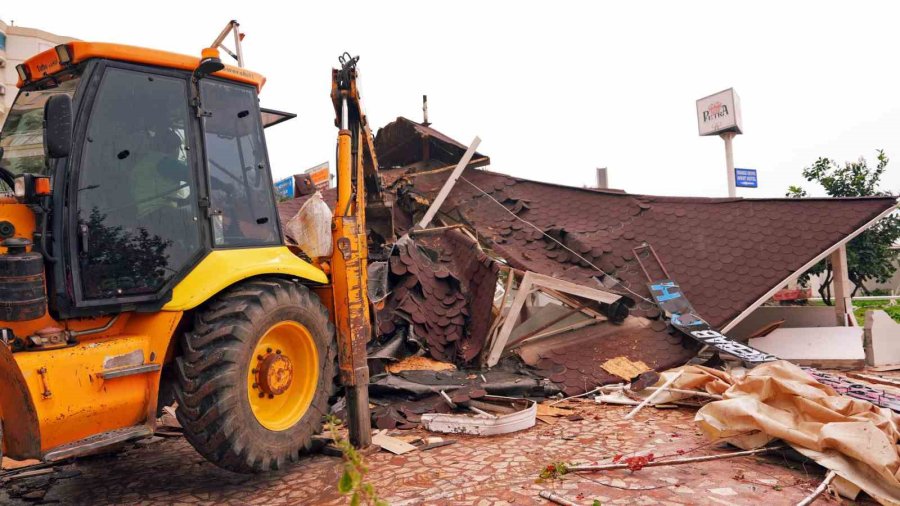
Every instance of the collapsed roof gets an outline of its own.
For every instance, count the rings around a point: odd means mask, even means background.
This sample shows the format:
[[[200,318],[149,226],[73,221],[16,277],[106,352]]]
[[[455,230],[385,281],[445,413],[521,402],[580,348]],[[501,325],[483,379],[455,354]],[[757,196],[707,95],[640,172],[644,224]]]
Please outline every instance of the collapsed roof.
[[[494,261],[586,286],[620,293],[637,303],[624,323],[587,326],[518,348],[517,353],[528,364],[572,395],[597,385],[619,380],[600,367],[602,361],[624,354],[657,370],[680,365],[695,355],[697,347],[670,329],[650,295],[649,280],[676,279],[694,307],[712,326],[721,329],[764,301],[786,280],[896,207],[896,198],[800,199],[690,198],[628,194],[623,192],[585,189],[528,180],[476,168],[490,162],[486,156],[477,153],[443,204],[438,217],[442,224],[463,224],[472,234],[468,239],[455,230],[417,242],[438,249],[438,259],[432,262],[406,248],[391,265],[392,297],[386,304],[389,312],[398,310],[433,357],[470,365],[486,342],[485,334],[495,316],[491,296],[498,273]],[[395,200],[393,214],[397,237],[404,234],[437,194],[467,147],[439,132],[401,117],[379,130],[375,143],[384,185]],[[303,198],[278,204],[283,222],[299,211]],[[376,311],[376,328],[388,335],[399,321]],[[333,190],[323,196],[333,205]],[[477,250],[483,246],[489,257]]]
[[[897,205],[894,197],[877,197],[834,199],[768,199],[663,197],[598,191],[537,182],[483,170],[467,169],[441,209],[444,214],[474,228],[499,256],[518,269],[529,270],[595,287],[608,275],[614,277],[629,294],[650,299],[648,279],[676,279],[698,311],[716,328],[726,324],[816,257]],[[444,183],[446,172],[412,178],[412,190],[430,201]],[[656,312],[656,305],[639,299],[638,310]]]

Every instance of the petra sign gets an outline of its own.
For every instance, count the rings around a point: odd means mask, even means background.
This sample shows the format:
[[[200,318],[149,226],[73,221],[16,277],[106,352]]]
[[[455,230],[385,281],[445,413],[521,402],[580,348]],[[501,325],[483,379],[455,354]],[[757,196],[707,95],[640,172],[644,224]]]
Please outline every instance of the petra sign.
[[[714,135],[729,132],[742,133],[742,124],[739,98],[735,91],[731,88],[698,100],[696,104],[699,132],[700,136]]]

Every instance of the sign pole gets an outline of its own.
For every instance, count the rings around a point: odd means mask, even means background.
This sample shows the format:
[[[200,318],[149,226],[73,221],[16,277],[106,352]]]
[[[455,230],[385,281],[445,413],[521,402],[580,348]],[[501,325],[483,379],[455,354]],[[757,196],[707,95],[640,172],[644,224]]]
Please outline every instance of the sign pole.
[[[725,144],[728,191],[729,198],[736,198],[737,177],[735,171],[733,157],[733,140],[735,136],[743,133],[740,100],[733,87],[708,96],[696,101],[696,107],[699,135],[704,136],[720,135]]]
[[[736,188],[735,173],[733,157],[733,147],[732,142],[737,133],[733,132],[725,132],[720,135],[725,144],[726,166],[727,170],[728,192],[729,198],[736,198]]]

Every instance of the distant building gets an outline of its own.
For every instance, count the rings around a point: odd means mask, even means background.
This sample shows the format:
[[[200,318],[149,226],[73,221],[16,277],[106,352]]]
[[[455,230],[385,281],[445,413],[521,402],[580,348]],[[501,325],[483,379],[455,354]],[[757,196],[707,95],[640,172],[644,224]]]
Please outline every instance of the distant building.
[[[0,19],[0,79],[0,121],[1,125],[17,93],[16,85],[18,77],[15,67],[37,53],[50,49],[59,44],[77,40],[70,37],[56,35],[39,29],[8,25]]]

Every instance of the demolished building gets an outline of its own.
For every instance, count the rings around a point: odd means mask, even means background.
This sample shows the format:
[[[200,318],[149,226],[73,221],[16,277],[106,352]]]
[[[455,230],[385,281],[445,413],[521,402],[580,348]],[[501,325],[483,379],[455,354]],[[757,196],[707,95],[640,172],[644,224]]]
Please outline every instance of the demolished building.
[[[382,343],[401,331],[433,358],[471,368],[496,364],[498,356],[516,355],[538,376],[546,378],[570,396],[619,379],[600,366],[609,359],[623,355],[659,371],[683,364],[696,355],[700,346],[674,330],[653,300],[647,284],[658,279],[675,279],[712,328],[731,330],[773,295],[788,279],[834,251],[896,207],[895,197],[832,199],[766,199],[667,197],[578,188],[528,180],[483,169],[491,159],[477,152],[442,206],[433,232],[414,230],[413,225],[441,188],[467,147],[434,129],[401,117],[380,129],[375,140],[384,190],[391,196],[395,239],[411,232],[414,241],[386,249],[389,273],[388,296],[376,306],[376,328]],[[621,303],[611,304],[545,287],[543,303],[533,299],[511,317],[517,320],[513,334],[497,336],[513,298],[502,292],[515,291],[527,271],[622,298]],[[283,222],[298,212],[304,198],[279,204]],[[325,192],[326,201],[334,202],[333,193]]]

